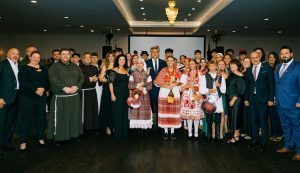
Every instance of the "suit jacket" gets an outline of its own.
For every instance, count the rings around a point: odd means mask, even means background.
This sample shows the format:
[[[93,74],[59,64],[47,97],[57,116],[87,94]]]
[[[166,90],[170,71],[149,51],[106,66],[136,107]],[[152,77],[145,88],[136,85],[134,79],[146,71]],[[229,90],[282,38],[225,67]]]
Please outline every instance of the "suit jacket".
[[[13,103],[16,97],[17,93],[16,86],[17,88],[17,80],[15,76],[12,68],[8,60],[6,59],[0,62],[0,98],[5,99],[3,100],[7,103],[5,104]]]
[[[275,100],[276,98],[276,104],[280,106],[281,107],[288,109],[296,109],[295,105],[297,104],[295,103],[300,103],[300,63],[293,60],[293,61],[288,67],[279,79],[279,72],[282,65],[282,64],[277,65],[275,69],[275,73],[276,95]]]
[[[247,69],[245,77],[246,81],[245,100],[251,102],[254,96],[254,88],[256,88],[256,94],[259,99],[258,101],[261,103],[266,103],[269,101],[274,101],[274,90],[275,92],[274,85],[274,75],[272,70],[270,66],[266,63],[262,63],[256,81],[255,80],[253,76],[252,70],[253,66]]]
[[[162,69],[165,67],[166,67],[166,62],[164,60],[158,59],[159,61],[157,73],[154,70],[154,66],[152,60],[153,59],[150,59],[146,61],[147,68],[150,68],[150,74],[153,82],[160,71]],[[151,100],[157,100],[158,98],[159,91],[159,87],[158,87],[154,85],[153,84],[152,90],[150,92],[150,96]]]

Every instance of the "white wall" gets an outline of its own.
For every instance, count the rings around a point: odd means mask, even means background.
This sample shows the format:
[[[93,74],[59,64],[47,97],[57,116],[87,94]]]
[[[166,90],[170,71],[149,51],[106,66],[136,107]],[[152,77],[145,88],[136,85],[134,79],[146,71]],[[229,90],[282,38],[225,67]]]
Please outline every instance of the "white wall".
[[[248,51],[248,55],[254,48],[258,47],[262,47],[265,50],[266,54],[267,54],[273,51],[279,53],[281,45],[286,45],[290,46],[293,50],[295,59],[296,59],[300,60],[300,36],[280,36],[282,35],[274,36],[242,36],[236,35],[238,36],[224,36],[223,42],[217,45],[220,46],[224,46],[224,51],[229,48],[230,48],[234,49],[235,53],[235,55],[238,55],[239,50],[241,49],[245,49]],[[215,45],[211,40],[211,48],[215,48]],[[208,42],[208,37],[207,39],[207,44]]]
[[[20,49],[22,57],[24,55],[26,46],[33,45],[37,46],[39,51],[41,51],[43,58],[47,58],[51,57],[51,52],[53,49],[70,48],[74,48],[78,52],[82,54],[85,52],[98,52],[102,56],[102,46],[106,45],[105,35],[90,34],[82,35],[84,34],[78,35],[71,35],[49,34],[12,34],[10,35],[6,34],[2,34],[0,37],[0,49],[6,50],[11,47],[16,47]],[[111,42],[113,49],[115,48],[115,40],[117,45],[117,46],[123,48],[124,51],[127,52],[128,46],[128,35],[115,35]]]
[[[89,34],[68,35],[52,34],[46,34],[0,34],[0,50],[2,49],[6,50],[11,47],[15,47],[19,48],[24,57],[25,47],[30,44],[36,45],[41,52],[44,58],[50,58],[52,49],[57,48],[73,48],[80,53],[97,51],[102,56],[102,46],[106,45],[105,40],[105,35]],[[237,56],[239,49],[245,49],[249,52],[254,48],[258,46],[263,47],[267,53],[274,51],[279,52],[280,47],[286,44],[293,48],[295,58],[300,60],[300,36],[289,37],[283,36],[277,35],[279,36],[240,36],[224,36],[224,41],[218,45],[226,47],[225,49],[229,48],[233,48]],[[128,35],[115,35],[113,39],[111,44],[114,48],[116,42],[118,47],[121,47],[126,53],[128,50]],[[211,48],[214,48],[214,43],[211,41]],[[206,42],[208,45],[208,37]]]

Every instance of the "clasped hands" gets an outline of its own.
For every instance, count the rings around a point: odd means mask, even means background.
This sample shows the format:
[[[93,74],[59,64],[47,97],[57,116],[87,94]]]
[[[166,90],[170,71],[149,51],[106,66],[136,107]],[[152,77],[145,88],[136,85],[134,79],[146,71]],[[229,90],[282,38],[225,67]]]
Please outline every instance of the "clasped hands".
[[[91,77],[89,77],[90,82],[97,82],[98,81],[98,77],[95,75]]]
[[[78,91],[78,87],[77,86],[74,86],[70,87],[65,87],[64,86],[63,91],[68,94],[73,94],[77,92]]]
[[[40,87],[41,88],[37,88],[35,92],[37,95],[42,96],[43,96],[45,89]]]

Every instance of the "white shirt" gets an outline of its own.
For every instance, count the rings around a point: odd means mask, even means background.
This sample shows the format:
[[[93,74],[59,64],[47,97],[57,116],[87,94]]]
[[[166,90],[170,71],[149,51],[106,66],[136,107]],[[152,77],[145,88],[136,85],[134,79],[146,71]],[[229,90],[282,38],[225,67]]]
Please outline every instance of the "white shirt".
[[[261,62],[257,65],[253,65],[252,70],[252,74],[253,74],[255,67],[256,66],[257,66],[256,69],[256,76],[255,74],[256,78],[255,81],[257,78],[262,64]]]
[[[153,68],[154,72],[155,70],[158,71],[159,67],[159,58],[156,59],[156,60],[153,58],[152,57]],[[157,67],[155,67],[155,61],[158,61],[157,62]],[[158,69],[155,69],[156,68]]]
[[[279,75],[282,69],[283,71],[284,64],[287,64],[285,66],[285,70],[284,68],[285,72],[287,68],[288,70],[288,68],[293,61],[293,59],[287,63],[282,63],[282,64],[279,70]]]
[[[18,73],[19,71],[18,66],[18,62],[16,62],[16,63],[11,60],[8,58],[7,58],[13,70],[14,74],[15,75],[17,84],[15,89],[18,90],[19,90],[19,86]]]

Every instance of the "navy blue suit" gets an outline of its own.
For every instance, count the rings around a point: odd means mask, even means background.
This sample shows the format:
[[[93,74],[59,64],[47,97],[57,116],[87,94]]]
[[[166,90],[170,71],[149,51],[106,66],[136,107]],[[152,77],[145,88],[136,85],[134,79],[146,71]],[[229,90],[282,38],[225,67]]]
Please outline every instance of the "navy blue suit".
[[[281,125],[284,133],[285,139],[284,147],[290,149],[296,149],[297,154],[300,154],[300,108],[296,108],[296,103],[300,103],[300,63],[293,60],[293,61],[284,72],[280,78],[279,73],[282,64],[278,65],[275,70],[276,94],[276,101],[277,107],[281,122]]]
[[[17,79],[9,62],[6,58],[5,60],[1,61],[0,64],[0,98],[4,99],[5,103],[6,103],[2,109],[0,109],[0,144],[1,144],[5,147],[10,147],[12,139],[16,124],[18,112],[18,91],[16,90],[17,84]]]
[[[252,136],[253,142],[258,142],[258,132],[260,127],[262,130],[262,138],[263,136],[262,144],[266,144],[268,140],[268,121],[267,119],[268,101],[274,102],[274,75],[272,70],[270,66],[266,63],[262,63],[258,74],[256,80],[254,79],[252,71],[253,67],[247,69],[245,77],[246,81],[245,100],[249,102],[250,111],[250,115],[252,120],[251,124],[252,126]],[[256,88],[256,93],[254,92]]]
[[[156,113],[156,127],[158,127],[158,120],[157,115],[158,117],[158,100],[159,92],[160,88],[153,84],[152,90],[149,93],[151,105],[152,112],[155,113]],[[158,69],[156,73],[154,69],[154,63],[153,65],[152,59],[146,60],[147,68],[150,68],[150,74],[153,81],[154,81],[156,77],[162,68],[166,67],[166,62],[164,60],[158,59],[159,63],[158,64]]]

